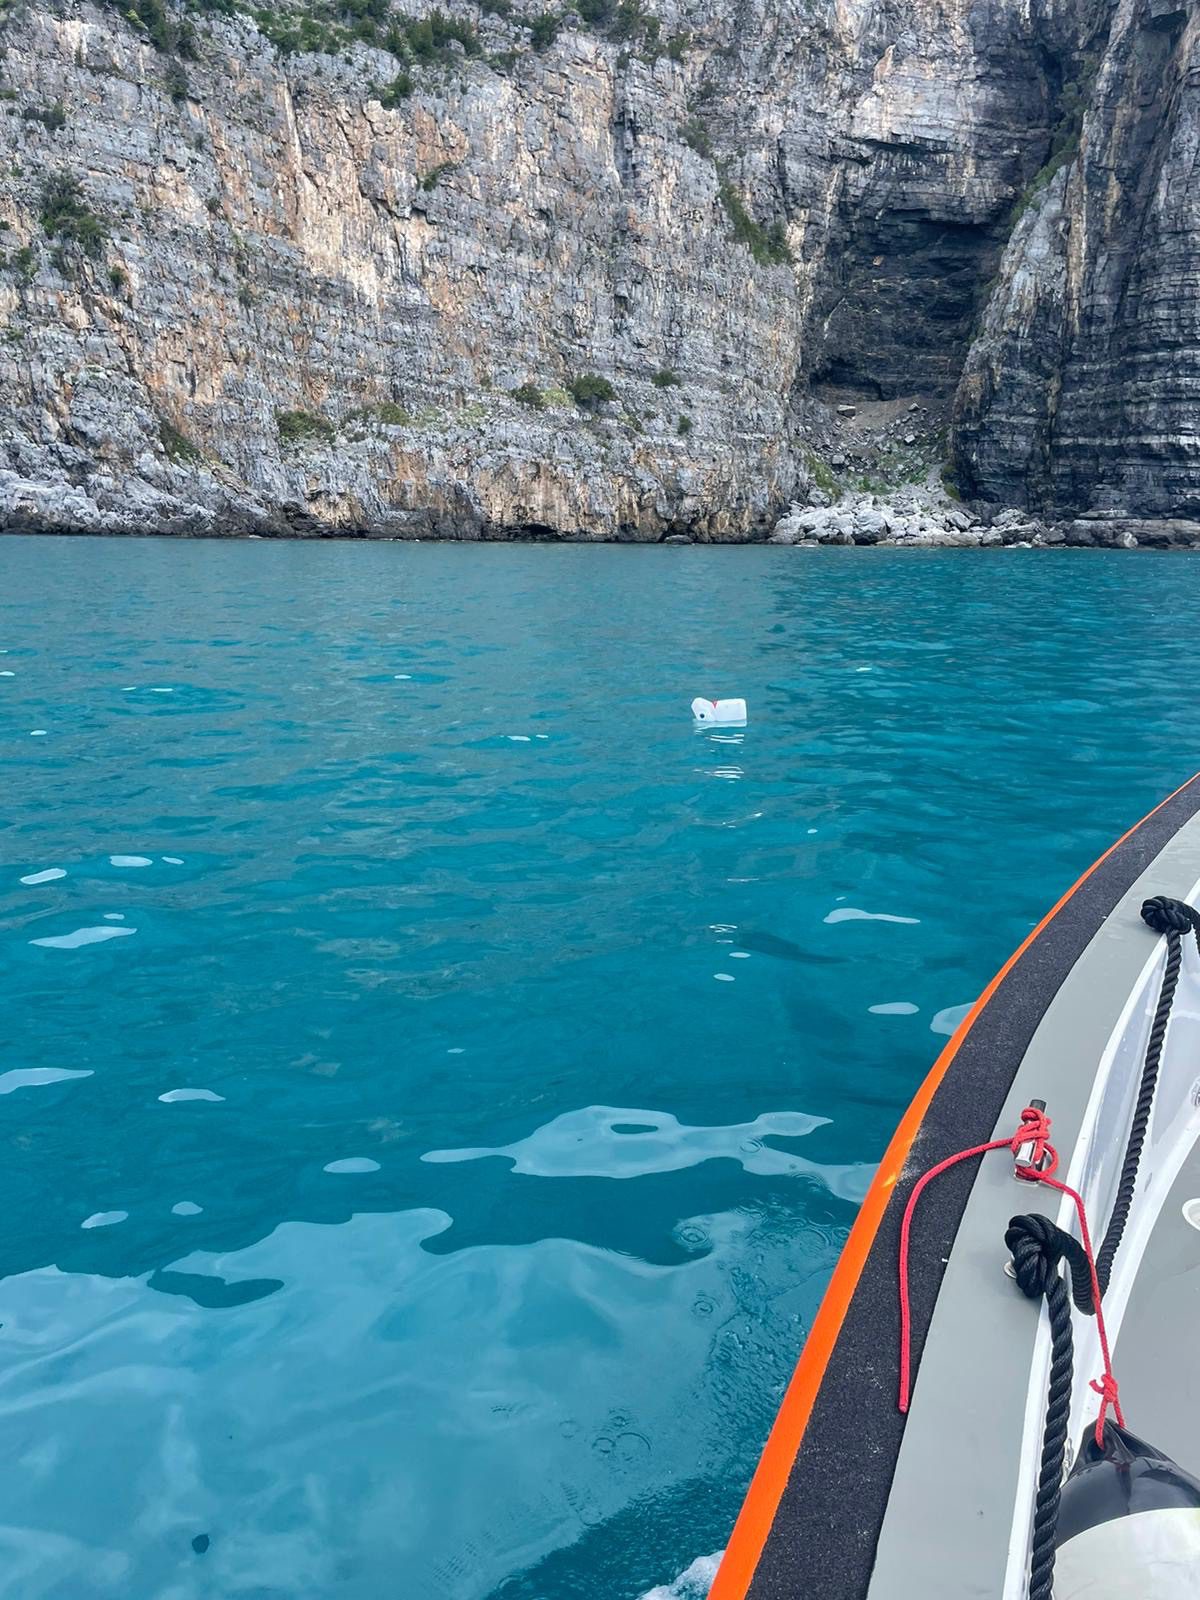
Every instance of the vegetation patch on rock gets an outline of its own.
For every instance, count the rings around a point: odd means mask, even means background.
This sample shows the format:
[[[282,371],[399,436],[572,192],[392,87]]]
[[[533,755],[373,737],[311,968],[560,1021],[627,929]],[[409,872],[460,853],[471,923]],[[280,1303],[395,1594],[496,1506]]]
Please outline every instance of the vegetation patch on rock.
[[[75,246],[86,256],[95,259],[100,256],[108,238],[108,231],[102,220],[86,204],[79,181],[74,175],[61,171],[47,178],[41,189],[39,219],[45,234],[58,242],[60,253],[66,246]]]
[[[275,423],[281,442],[286,445],[295,445],[326,442],[334,436],[335,429],[328,420],[316,414],[300,409],[275,411]]]

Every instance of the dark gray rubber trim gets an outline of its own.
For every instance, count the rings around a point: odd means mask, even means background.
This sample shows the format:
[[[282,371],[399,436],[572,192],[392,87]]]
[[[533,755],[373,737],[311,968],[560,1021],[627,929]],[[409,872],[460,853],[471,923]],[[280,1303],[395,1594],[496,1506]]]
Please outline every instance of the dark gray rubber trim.
[[[897,1257],[900,1221],[912,1182],[900,1183],[887,1206],[831,1357],[777,1513],[747,1594],[753,1600],[865,1600],[905,1422],[896,1408],[898,1334]],[[991,1137],[1028,1044],[1053,997],[1103,922],[1171,838],[1200,810],[1200,774],[1147,818],[1092,872],[1014,965],[965,1035],[922,1123],[906,1168],[912,1178],[949,1155]],[[948,1256],[976,1176],[974,1163],[965,1163],[943,1175],[924,1195],[910,1274],[914,1375],[917,1368]],[[954,1472],[953,1452],[947,1451],[943,1467],[948,1480]],[[931,1480],[928,1493],[937,1498],[940,1484]],[[1158,892],[1173,893],[1179,886],[1165,883]]]

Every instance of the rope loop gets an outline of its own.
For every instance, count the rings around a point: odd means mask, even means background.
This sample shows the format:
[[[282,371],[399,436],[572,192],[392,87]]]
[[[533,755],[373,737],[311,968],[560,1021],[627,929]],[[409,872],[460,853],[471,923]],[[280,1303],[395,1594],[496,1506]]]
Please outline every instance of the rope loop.
[[[1015,1216],[1005,1233],[1005,1243],[1010,1252],[1017,1284],[1028,1298],[1039,1299],[1047,1293],[1053,1280],[1058,1274],[1058,1266],[1065,1253],[1063,1243],[1067,1236],[1049,1219],[1039,1214]]]
[[[1009,1143],[1016,1163],[1015,1175],[1023,1180],[1035,1182],[1054,1173],[1058,1165],[1058,1153],[1049,1140],[1051,1121],[1040,1104],[1022,1109],[1020,1125]]]
[[[1100,1378],[1091,1380],[1089,1387],[1102,1398],[1095,1428],[1097,1442],[1102,1444],[1104,1427],[1108,1408],[1112,1406],[1119,1419],[1121,1415],[1118,1384],[1111,1371],[1105,1371]]]
[[[1072,1298],[1078,1310],[1085,1315],[1095,1315],[1097,1303],[1092,1273],[1093,1265],[1083,1244],[1043,1214],[1013,1216],[1003,1238],[1011,1256],[1016,1281],[1026,1296],[1035,1299],[1048,1292],[1052,1278],[1058,1275],[1058,1265],[1065,1259],[1070,1270]]]
[[[1141,908],[1141,918],[1153,932],[1164,935],[1171,932],[1182,934],[1197,925],[1197,913],[1186,903],[1164,894],[1146,899]]]

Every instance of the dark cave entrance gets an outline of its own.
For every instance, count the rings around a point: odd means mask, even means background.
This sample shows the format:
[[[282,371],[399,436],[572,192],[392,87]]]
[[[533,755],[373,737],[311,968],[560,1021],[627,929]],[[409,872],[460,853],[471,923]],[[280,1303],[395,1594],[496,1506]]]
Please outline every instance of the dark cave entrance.
[[[1004,225],[941,220],[913,212],[888,211],[851,223],[839,251],[832,257],[816,320],[824,335],[810,381],[884,400],[918,391],[947,398],[952,394],[1006,237]]]

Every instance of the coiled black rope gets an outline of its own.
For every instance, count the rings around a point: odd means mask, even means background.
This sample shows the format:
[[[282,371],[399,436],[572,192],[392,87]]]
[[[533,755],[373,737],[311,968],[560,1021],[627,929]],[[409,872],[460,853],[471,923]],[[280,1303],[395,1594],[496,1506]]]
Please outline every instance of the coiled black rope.
[[[1093,1315],[1095,1310],[1090,1268],[1085,1249],[1080,1241],[1040,1213],[1013,1217],[1003,1237],[1012,1257],[1013,1275],[1024,1293],[1032,1299],[1048,1294],[1054,1280],[1061,1280],[1057,1270],[1060,1261],[1065,1260],[1070,1270],[1072,1297],[1077,1308],[1085,1315]]]

